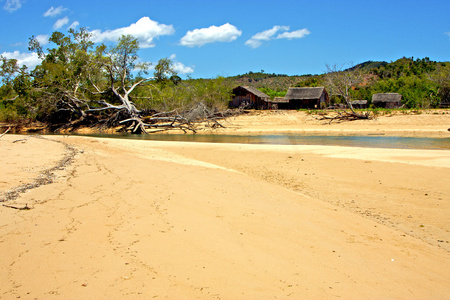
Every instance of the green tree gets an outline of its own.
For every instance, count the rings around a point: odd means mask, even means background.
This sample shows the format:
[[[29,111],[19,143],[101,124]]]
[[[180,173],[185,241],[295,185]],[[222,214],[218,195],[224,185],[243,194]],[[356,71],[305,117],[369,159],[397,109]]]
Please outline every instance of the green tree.
[[[19,118],[27,118],[32,116],[32,107],[29,102],[31,87],[31,81],[26,66],[19,67],[17,60],[13,59],[8,59],[4,57],[0,56],[1,65],[0,66],[0,77],[3,83],[0,87],[0,121],[13,121]]]
[[[85,111],[89,108],[89,95],[90,77],[93,72],[98,72],[92,59],[92,53],[93,43],[90,41],[91,35],[84,27],[77,31],[71,29],[67,35],[57,31],[52,34],[48,41],[55,47],[47,49],[45,54],[36,38],[32,37],[29,43],[29,47],[30,51],[36,51],[43,60],[30,74],[34,79],[33,98],[40,118],[63,122],[79,118],[83,119],[86,115]]]
[[[0,96],[2,100],[15,98],[16,94],[13,87],[13,80],[16,75],[19,71],[19,67],[17,63],[17,60],[13,59],[8,59],[0,55],[1,66],[0,64],[0,77],[3,83]]]
[[[176,72],[173,67],[173,62],[171,59],[167,58],[164,58],[160,59],[155,67],[154,76],[156,80],[156,82],[160,84],[161,89],[165,89],[164,88],[167,84],[171,82],[175,84],[176,86],[180,81],[181,83],[181,79]]]

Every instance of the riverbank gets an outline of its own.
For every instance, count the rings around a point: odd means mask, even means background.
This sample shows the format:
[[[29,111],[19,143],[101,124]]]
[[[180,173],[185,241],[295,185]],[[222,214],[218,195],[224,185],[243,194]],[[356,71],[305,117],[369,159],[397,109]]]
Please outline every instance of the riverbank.
[[[227,118],[219,121],[223,127],[216,126],[212,129],[204,124],[197,126],[197,134],[226,134],[247,135],[270,134],[293,134],[316,135],[377,135],[411,137],[422,137],[445,138],[450,137],[450,109],[434,109],[432,110],[406,111],[400,110],[380,111],[371,120],[359,120],[343,122],[339,122],[322,119],[324,113],[328,117],[335,115],[337,111],[303,111],[281,110],[275,111],[253,110],[237,116]],[[13,125],[0,123],[0,133],[12,127],[11,132],[23,134],[48,133],[44,124]],[[99,128],[83,127],[68,129],[59,133],[95,134],[99,132]],[[158,133],[177,134],[185,134],[180,130],[169,130]],[[120,128],[111,128],[100,132],[113,134]],[[186,134],[194,134],[190,130]]]
[[[346,298],[445,299],[449,293],[450,269],[449,179],[450,155],[448,150],[417,150],[354,148],[327,146],[258,145],[193,143],[103,139],[69,136],[53,136],[42,139],[31,138],[13,143],[24,136],[5,135],[0,139],[1,193],[27,183],[64,159],[68,145],[77,150],[73,163],[54,173],[54,182],[28,191],[0,208],[0,298],[94,298],[98,299],[123,298],[203,298],[239,299],[272,298]]]
[[[226,134],[254,134],[277,133],[291,133],[325,135],[377,135],[398,136],[421,137],[450,137],[450,110],[425,110],[417,112],[409,112],[397,111],[381,112],[371,120],[358,120],[339,123],[335,121],[323,120],[321,115],[307,112],[308,111],[281,111],[253,111],[252,113],[227,119],[224,123],[225,128],[216,131]],[[336,112],[330,111],[325,113],[330,117],[333,116]]]

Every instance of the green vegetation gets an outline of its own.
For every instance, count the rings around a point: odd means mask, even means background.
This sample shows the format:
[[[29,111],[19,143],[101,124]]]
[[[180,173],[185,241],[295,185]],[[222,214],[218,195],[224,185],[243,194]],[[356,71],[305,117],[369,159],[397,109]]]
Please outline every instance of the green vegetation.
[[[138,58],[139,44],[138,40],[128,35],[122,36],[116,45],[107,46],[102,44],[94,48],[89,32],[83,28],[78,31],[70,30],[68,35],[55,31],[49,39],[50,47],[45,52],[35,37],[30,38],[29,49],[37,53],[43,62],[33,70],[29,70],[25,67],[19,68],[16,60],[1,57],[0,76],[2,83],[0,87],[0,122],[16,122],[20,120],[39,121],[58,126],[71,125],[99,125],[114,126],[125,123],[129,127],[135,128],[134,132],[145,131],[141,118],[153,111],[188,110],[200,103],[209,110],[213,111],[226,108],[231,95],[231,82],[221,77],[207,80],[199,79],[190,79],[183,81],[174,70],[172,61],[167,58],[160,59],[154,69],[153,76],[148,75],[149,64],[140,62]]]
[[[56,124],[79,122],[93,125],[107,115],[110,119],[115,114],[116,125],[123,119],[138,120],[143,114],[158,111],[188,110],[201,103],[210,110],[215,111],[226,109],[234,87],[241,85],[251,86],[257,88],[272,98],[285,96],[289,87],[311,87],[324,86],[330,93],[332,104],[351,99],[364,99],[370,102],[374,93],[400,93],[405,108],[411,109],[444,107],[450,103],[450,62],[433,62],[429,58],[417,59],[404,57],[392,63],[369,61],[341,71],[331,72],[335,74],[343,73],[347,75],[358,74],[358,79],[347,86],[345,94],[337,92],[335,84],[329,83],[330,74],[289,76],[284,74],[265,73],[263,70],[230,77],[219,77],[212,79],[190,79],[182,80],[174,70],[172,61],[167,58],[160,59],[154,69],[153,76],[148,76],[149,64],[139,62],[139,41],[131,36],[123,36],[116,45],[99,45],[95,48],[88,30],[82,28],[78,31],[70,30],[67,35],[55,31],[49,39],[50,47],[44,50],[35,37],[30,38],[29,49],[37,53],[43,62],[33,70],[28,70],[25,66],[19,67],[16,60],[0,57],[0,122],[13,122],[35,120]],[[388,112],[376,111],[377,114]]]
[[[436,108],[450,102],[450,63],[446,62],[439,63],[429,60],[429,58],[420,59],[406,58],[405,57],[391,63],[379,65],[378,67],[370,69],[365,76],[365,83],[352,90],[352,99],[365,99],[370,101],[373,94],[378,93],[396,92],[402,94],[402,103],[408,108]]]

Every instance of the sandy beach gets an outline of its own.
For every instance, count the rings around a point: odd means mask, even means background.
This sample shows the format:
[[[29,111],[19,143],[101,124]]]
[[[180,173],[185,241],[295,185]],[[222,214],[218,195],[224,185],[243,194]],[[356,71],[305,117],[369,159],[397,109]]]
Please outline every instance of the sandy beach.
[[[0,248],[0,299],[332,299],[448,299],[450,294],[450,150],[387,149],[329,146],[221,144],[90,138],[78,136],[58,136],[30,137],[7,134],[0,138]],[[264,112],[227,119],[219,133],[232,134],[277,133],[281,132],[335,134],[357,133],[450,138],[450,114],[430,114],[381,116],[374,120],[326,124],[303,112]],[[20,188],[26,191],[13,195]]]

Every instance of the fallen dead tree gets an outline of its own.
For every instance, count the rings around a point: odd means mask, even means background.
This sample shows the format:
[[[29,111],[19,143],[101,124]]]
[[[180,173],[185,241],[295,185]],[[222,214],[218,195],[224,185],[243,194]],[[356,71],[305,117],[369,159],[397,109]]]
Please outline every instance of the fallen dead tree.
[[[100,131],[108,131],[112,129],[118,132],[125,132],[135,134],[147,134],[170,131],[171,130],[179,130],[185,133],[196,133],[202,130],[208,130],[220,128],[226,128],[223,121],[227,118],[245,113],[245,110],[235,109],[229,109],[220,111],[215,108],[208,108],[204,103],[197,103],[189,109],[178,109],[160,112],[152,110],[146,110],[138,111],[135,115],[130,117],[128,113],[125,109],[115,109],[108,112],[104,110],[92,110],[88,112],[82,120],[78,119],[71,122],[65,122],[57,124],[51,124],[48,129],[53,132],[73,132],[83,128],[89,128]]]
[[[349,111],[337,111],[333,112],[333,114],[324,113],[320,113],[318,114],[313,117],[317,120],[324,121],[322,120],[328,121],[329,124],[333,122],[339,122],[352,121],[364,119],[372,119],[372,115],[368,112],[362,113],[357,113],[353,110]]]
[[[219,112],[211,106],[203,103],[212,103],[214,93],[207,92],[201,87],[198,92],[195,85],[189,88],[189,93],[194,93],[195,97],[187,95],[185,100],[172,103],[168,100],[167,106],[162,91],[170,85],[177,86],[181,80],[174,69],[173,63],[169,58],[160,59],[154,69],[154,76],[148,76],[150,63],[139,60],[138,52],[140,47],[138,39],[130,35],[123,35],[115,45],[108,46],[101,44],[94,48],[94,44],[91,40],[92,34],[84,27],[78,31],[71,29],[67,35],[55,31],[48,40],[56,47],[44,50],[36,37],[30,39],[29,49],[37,52],[42,62],[31,74],[24,74],[30,78],[30,90],[38,106],[35,110],[39,112],[40,120],[45,123],[50,131],[63,132],[70,132],[80,128],[95,127],[102,129],[120,128],[120,130],[136,134],[142,134],[177,129],[187,132],[196,132],[201,128],[216,128],[223,127],[219,120],[235,113],[234,111]],[[181,106],[178,110],[166,112],[149,112],[145,109],[155,104],[161,104],[160,107],[172,107]],[[155,101],[154,92],[160,92]],[[184,94],[180,93],[175,98],[182,98]],[[197,104],[187,104],[197,100]],[[10,63],[17,65],[16,60]]]
[[[132,126],[125,126],[123,130],[133,133],[153,133],[177,129],[186,133],[189,132],[195,133],[199,130],[206,129],[224,128],[225,127],[220,121],[228,117],[238,115],[243,112],[240,110],[234,110],[218,111],[209,108],[202,103],[197,103],[192,109],[182,111],[174,110],[167,112],[158,112],[139,118],[131,118],[120,121],[117,123],[126,125],[128,122]],[[139,126],[135,125],[139,122]]]

